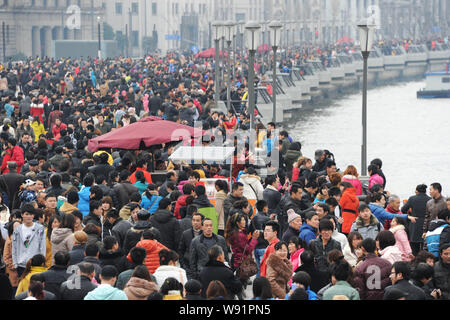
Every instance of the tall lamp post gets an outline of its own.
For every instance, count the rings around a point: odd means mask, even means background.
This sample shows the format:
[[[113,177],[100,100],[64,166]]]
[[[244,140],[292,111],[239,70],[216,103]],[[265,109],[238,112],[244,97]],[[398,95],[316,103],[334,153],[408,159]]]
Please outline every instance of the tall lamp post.
[[[99,16],[97,16],[98,28],[98,57],[100,60],[102,55],[101,48],[101,24],[100,26],[101,17]]]
[[[282,26],[281,22],[277,21],[272,21],[268,26],[270,30],[270,41],[272,46],[273,52],[273,74],[272,78],[273,104],[273,115],[272,122],[276,123],[276,89],[275,91],[276,83],[276,79],[277,69],[276,65],[277,57],[277,51],[281,44],[281,34]]]
[[[267,28],[267,24],[265,21],[261,21],[260,24],[262,28],[262,42],[261,49],[262,47],[261,54],[261,68],[260,70],[261,76],[264,75],[265,71],[266,61],[266,52],[265,48],[267,41],[266,43]]]
[[[235,23],[234,27],[233,28],[233,60],[232,77],[233,81],[235,81],[235,73],[236,63],[237,39],[237,31],[238,23]]]
[[[213,23],[212,22],[213,36],[215,44],[215,94],[214,98],[215,104],[215,109],[218,110],[219,108],[218,103],[219,105],[220,87],[220,70],[219,61],[220,39],[222,38],[222,34],[223,24],[221,21],[217,21]]]
[[[255,91],[254,84],[255,72],[254,68],[255,54],[258,47],[258,36],[257,32],[261,29],[260,23],[254,22],[249,22],[245,25],[247,42],[247,47],[249,50],[249,61],[248,84],[248,104],[249,108],[248,110],[250,117],[250,136],[254,128],[255,116],[254,112],[255,108]]]
[[[239,24],[240,40],[241,52],[240,50],[241,60],[241,65],[243,60],[243,59],[245,56],[245,41],[244,37],[245,33],[245,21],[240,21]]]
[[[362,169],[361,167],[362,176],[367,178],[367,94],[368,60],[370,53],[372,49],[374,36],[374,25],[370,25],[365,21],[358,23],[359,33],[359,37],[361,49],[362,54],[364,62],[363,75],[363,91],[362,114],[362,121],[363,133],[361,153]]]
[[[231,68],[230,61],[231,49],[231,45],[233,40],[235,25],[236,24],[232,21],[228,21],[224,23],[225,31],[225,36],[227,44],[227,76],[226,80],[227,86],[227,108],[229,112],[231,109]]]

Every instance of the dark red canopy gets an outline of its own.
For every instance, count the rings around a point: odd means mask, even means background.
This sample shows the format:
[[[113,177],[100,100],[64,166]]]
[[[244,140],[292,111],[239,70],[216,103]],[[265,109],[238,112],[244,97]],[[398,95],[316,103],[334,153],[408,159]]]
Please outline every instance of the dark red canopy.
[[[157,117],[149,117],[117,130],[112,131],[108,133],[90,140],[89,139],[88,148],[91,152],[95,152],[103,148],[114,148],[132,150],[138,150],[142,140],[147,147],[154,145],[176,141],[180,141],[189,139],[192,137],[199,137],[203,135],[203,130],[197,129],[195,131],[193,127],[180,124],[170,121],[163,120]]]
[[[205,50],[199,53],[194,57],[198,58],[214,58],[215,56],[215,48],[212,48]],[[219,51],[220,58],[222,55],[222,51]],[[225,52],[225,56],[228,56],[227,52]]]
[[[338,40],[337,43],[337,44],[348,43],[352,43],[355,41],[347,36],[344,36],[344,37]]]

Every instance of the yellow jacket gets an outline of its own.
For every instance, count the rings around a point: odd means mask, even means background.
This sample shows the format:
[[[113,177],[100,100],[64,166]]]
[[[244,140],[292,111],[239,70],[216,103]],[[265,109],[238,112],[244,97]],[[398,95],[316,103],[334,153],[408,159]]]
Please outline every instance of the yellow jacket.
[[[172,291],[169,291],[169,294],[165,295],[163,298],[163,300],[181,300],[183,299],[180,293],[179,292],[171,294]]]
[[[34,121],[30,124],[34,132],[35,136],[35,141],[36,143],[39,139],[39,136],[42,134],[46,134],[45,128],[44,128],[43,124],[39,124],[38,122]]]
[[[113,161],[114,161],[112,157],[108,152],[104,151],[98,151],[94,153],[93,156],[99,155],[98,156],[103,153],[106,153],[108,156],[108,164],[112,166],[113,165]]]
[[[199,173],[201,179],[205,179],[206,177],[206,176],[203,170],[199,169],[195,169],[197,170],[193,170]]]
[[[27,276],[20,281],[17,288],[16,295],[16,296],[20,294],[20,293],[27,292],[29,287],[30,281],[30,279],[32,275],[41,273],[47,271],[47,268],[43,267],[34,266],[30,268],[32,269],[31,270],[27,275]]]
[[[266,136],[266,132],[265,130],[261,130],[261,132],[260,130],[257,137],[256,146],[258,148],[263,148],[263,145],[264,139]]]
[[[45,254],[46,260],[46,267],[49,268],[51,267],[52,261],[52,243],[48,237],[47,236],[48,229],[47,227],[45,235],[46,237],[46,256]]]

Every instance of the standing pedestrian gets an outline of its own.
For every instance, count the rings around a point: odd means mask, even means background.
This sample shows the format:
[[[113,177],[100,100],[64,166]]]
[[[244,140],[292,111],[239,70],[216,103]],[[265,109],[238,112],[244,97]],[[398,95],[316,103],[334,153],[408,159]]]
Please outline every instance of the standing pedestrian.
[[[426,208],[427,202],[432,199],[426,194],[427,188],[426,184],[421,184],[416,187],[415,195],[410,197],[406,203],[401,209],[402,213],[406,214],[408,213],[412,216],[417,218],[416,224],[409,224],[409,229],[410,243],[412,250],[412,254],[415,255],[422,249],[423,245],[423,241],[422,236],[423,232],[423,228],[426,212]]]
[[[274,247],[275,251],[268,256],[267,263],[267,267],[266,276],[269,281],[271,285],[274,298],[285,299],[286,294],[289,290],[288,283],[292,277],[293,274],[292,265],[287,257],[288,251],[288,246],[286,242],[281,241],[276,243]]]
[[[88,293],[84,298],[84,300],[128,300],[127,295],[121,290],[114,287],[117,279],[118,273],[117,269],[113,265],[108,265],[103,267],[100,275],[101,283],[98,287]]]
[[[35,256],[37,254],[42,254],[45,258],[46,250],[45,228],[40,224],[33,221],[35,212],[33,205],[25,205],[22,210],[22,217],[23,223],[14,230],[12,236],[12,260],[14,267],[17,271],[19,278],[25,270],[28,260]]]

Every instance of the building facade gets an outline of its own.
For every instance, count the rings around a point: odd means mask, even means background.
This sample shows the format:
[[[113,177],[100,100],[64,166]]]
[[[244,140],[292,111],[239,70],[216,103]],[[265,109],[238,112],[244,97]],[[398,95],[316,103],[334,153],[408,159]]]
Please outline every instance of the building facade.
[[[209,42],[209,23],[212,12],[211,0],[103,0],[106,11],[105,21],[113,28],[117,39],[124,39],[123,43],[119,44],[119,50],[122,49],[124,55],[136,57],[142,56],[155,49],[165,52],[173,50],[198,48],[200,50],[207,47]]]
[[[27,56],[51,56],[51,40],[94,40],[98,38],[98,29],[97,16],[103,17],[103,10],[101,0],[0,0],[0,20],[5,23],[5,33],[4,31],[6,56],[11,57],[20,54]],[[3,53],[3,40],[0,44]]]

